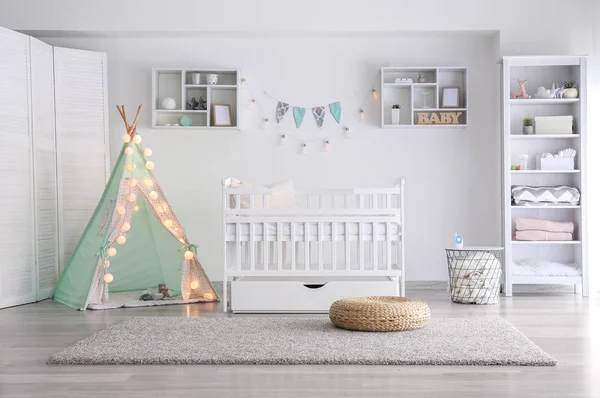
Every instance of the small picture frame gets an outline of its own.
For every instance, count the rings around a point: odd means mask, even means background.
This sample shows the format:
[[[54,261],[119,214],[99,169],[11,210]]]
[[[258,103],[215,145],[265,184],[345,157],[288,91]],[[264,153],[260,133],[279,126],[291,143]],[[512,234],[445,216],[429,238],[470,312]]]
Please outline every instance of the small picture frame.
[[[221,127],[232,126],[231,117],[231,108],[229,104],[213,104],[211,112],[212,114],[212,118],[213,126]]]
[[[442,99],[441,108],[460,108],[460,87],[446,87],[442,89]]]

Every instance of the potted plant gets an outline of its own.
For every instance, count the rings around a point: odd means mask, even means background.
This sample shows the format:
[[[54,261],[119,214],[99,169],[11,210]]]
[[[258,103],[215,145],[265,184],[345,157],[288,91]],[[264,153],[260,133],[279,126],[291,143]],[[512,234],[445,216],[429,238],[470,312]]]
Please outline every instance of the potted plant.
[[[400,124],[400,112],[401,106],[398,104],[393,104],[391,108],[391,112],[392,124]]]
[[[527,117],[523,119],[523,128],[522,133],[527,135],[528,134],[534,134],[533,126],[533,122],[532,118],[528,117]]]
[[[568,80],[563,83],[564,92],[563,93],[563,98],[577,98],[578,96],[578,91],[576,87],[575,89],[575,81],[571,80]]]

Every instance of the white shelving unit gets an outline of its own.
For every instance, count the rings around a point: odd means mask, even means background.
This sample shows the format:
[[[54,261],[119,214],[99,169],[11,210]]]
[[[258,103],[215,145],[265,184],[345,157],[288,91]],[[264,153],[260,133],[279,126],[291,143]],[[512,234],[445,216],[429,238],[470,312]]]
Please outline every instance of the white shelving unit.
[[[461,67],[382,67],[380,73],[381,115],[381,128],[389,129],[423,127],[431,128],[446,127],[464,127],[468,126],[467,77],[467,68]],[[459,124],[418,124],[417,112],[460,112]],[[442,88],[458,87],[460,96],[459,107],[454,108],[442,108]],[[401,107],[400,118],[400,124],[393,124],[391,106],[398,103]],[[412,83],[404,82],[396,83],[396,78],[412,78]],[[424,73],[425,83],[417,83],[418,73]]]
[[[588,296],[587,231],[586,159],[587,115],[586,103],[587,93],[587,58],[578,56],[520,56],[516,57],[504,57],[502,70],[503,78],[502,92],[503,98],[503,235],[505,251],[504,294],[512,296],[512,287],[516,284],[559,284],[574,285],[576,293],[581,286],[583,296]],[[580,205],[516,206],[512,204],[511,189],[512,185],[552,186],[557,184],[577,187],[581,194]],[[574,241],[514,241],[514,219],[518,216],[528,218],[538,218],[559,221],[572,221],[575,225]],[[538,86],[551,87],[553,83],[560,84],[566,80],[575,80],[579,93],[579,99],[510,99],[510,92],[518,89],[517,78],[528,80],[526,88],[530,95],[536,92]],[[541,116],[562,116],[571,115],[574,119],[574,134],[522,135],[522,118]],[[581,272],[579,276],[513,276],[513,264],[527,260],[551,261],[569,264],[579,264]],[[564,148],[574,148],[577,152],[574,170],[536,170],[536,156],[546,152],[555,153]],[[529,155],[527,170],[511,170],[511,165],[518,165],[520,156]]]
[[[215,129],[240,128],[241,123],[240,116],[240,72],[235,69],[192,69],[159,68],[153,69],[152,78],[152,128],[183,130],[184,129]],[[231,112],[231,126],[215,126],[211,112],[214,104],[221,105],[225,104],[230,106]],[[200,73],[202,77],[201,82],[205,81],[206,74],[218,74],[218,80],[216,84],[192,84],[191,73]],[[194,110],[186,109],[186,104],[193,96],[198,100],[201,96],[207,105],[205,110]],[[162,109],[161,103],[165,97],[175,98],[177,108],[173,110]],[[181,118],[185,116],[189,116],[192,120],[192,126],[182,126]]]

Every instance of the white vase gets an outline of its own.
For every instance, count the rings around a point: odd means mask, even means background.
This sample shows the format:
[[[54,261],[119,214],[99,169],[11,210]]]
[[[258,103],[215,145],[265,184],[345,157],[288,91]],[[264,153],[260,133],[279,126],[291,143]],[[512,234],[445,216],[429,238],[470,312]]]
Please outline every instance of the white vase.
[[[563,98],[577,98],[578,96],[578,90],[575,88],[567,88],[563,93]]]
[[[391,109],[391,114],[392,124],[396,125],[400,124],[400,109]]]

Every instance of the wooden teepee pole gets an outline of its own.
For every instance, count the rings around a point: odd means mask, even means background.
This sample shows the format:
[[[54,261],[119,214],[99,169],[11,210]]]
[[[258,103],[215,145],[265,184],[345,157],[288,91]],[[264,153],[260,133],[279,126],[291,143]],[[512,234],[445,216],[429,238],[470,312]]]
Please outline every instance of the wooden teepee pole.
[[[136,115],[132,124],[129,124],[127,117],[126,110],[124,105],[118,105],[116,106],[125,124],[126,130],[128,135],[129,134],[132,138],[134,134],[135,135],[136,128],[143,108],[143,104],[139,104]]]

